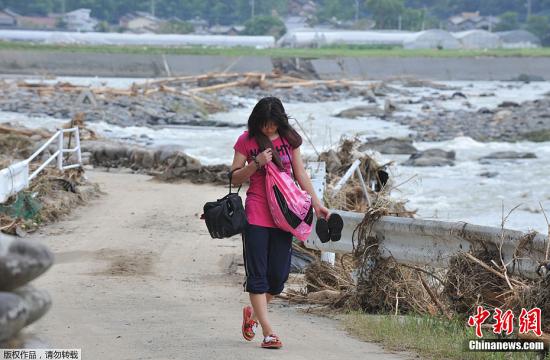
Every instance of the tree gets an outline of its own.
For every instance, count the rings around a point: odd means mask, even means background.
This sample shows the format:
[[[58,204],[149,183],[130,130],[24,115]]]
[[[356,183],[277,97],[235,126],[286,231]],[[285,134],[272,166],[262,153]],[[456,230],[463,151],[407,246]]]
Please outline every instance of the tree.
[[[104,21],[100,21],[96,26],[96,31],[99,32],[110,32],[111,30],[108,22],[103,20]]]
[[[186,34],[194,32],[194,26],[189,23],[182,21],[176,21],[172,20],[172,21],[163,22],[159,28],[157,32],[165,34]]]
[[[350,20],[354,18],[355,14],[355,0],[322,0],[319,4],[317,12],[317,16],[320,21],[326,21],[335,18],[339,20]]]
[[[271,35],[277,38],[281,37],[286,32],[286,28],[283,22],[279,18],[271,16],[261,15],[263,16],[257,16],[249,20],[245,24],[245,30],[242,32],[246,35]]]
[[[550,45],[550,17],[546,16],[540,16],[534,15],[529,18],[527,22],[526,29],[539,37],[544,45]]]
[[[514,30],[519,28],[519,24],[518,19],[519,16],[517,12],[509,11],[504,13],[499,17],[500,19],[500,23],[496,25],[495,30],[496,31],[507,31]]]
[[[394,29],[398,27],[399,17],[403,14],[404,10],[404,0],[367,0],[366,6],[369,12],[372,16],[376,23],[376,28],[381,29]]]

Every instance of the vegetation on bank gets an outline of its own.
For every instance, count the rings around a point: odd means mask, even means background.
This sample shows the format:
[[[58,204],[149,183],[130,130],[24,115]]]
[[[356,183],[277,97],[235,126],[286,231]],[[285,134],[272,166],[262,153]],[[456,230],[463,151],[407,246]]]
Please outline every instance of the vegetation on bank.
[[[223,48],[194,46],[188,47],[123,46],[107,45],[59,45],[6,42],[0,41],[0,50],[27,50],[84,53],[110,53],[155,55],[160,54],[187,55],[247,56],[294,57],[316,58],[331,57],[419,57],[458,58],[488,56],[493,57],[550,57],[550,47],[527,49],[462,50],[445,50],[425,49],[409,50],[398,47],[370,46],[339,46],[315,48],[273,48],[259,49],[246,47]]]
[[[457,320],[444,320],[428,316],[413,316],[371,315],[359,312],[351,312],[343,316],[343,323],[347,330],[362,340],[378,342],[388,349],[398,351],[409,351],[419,354],[422,358],[433,359],[468,360],[487,359],[495,360],[506,359],[520,360],[537,359],[537,352],[516,352],[512,353],[500,352],[475,352],[467,351],[467,341],[476,339],[475,329],[466,326],[465,321]],[[483,339],[493,339],[496,337],[485,330]],[[550,355],[544,358],[550,360]]]

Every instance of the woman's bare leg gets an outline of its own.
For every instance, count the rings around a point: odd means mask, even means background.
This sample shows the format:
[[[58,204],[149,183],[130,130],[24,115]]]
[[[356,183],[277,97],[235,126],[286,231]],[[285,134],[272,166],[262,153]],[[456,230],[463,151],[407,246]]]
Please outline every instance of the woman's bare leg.
[[[268,317],[267,306],[268,302],[272,300],[273,296],[269,294],[254,294],[250,293],[249,295],[252,306],[254,310],[254,314],[253,318],[259,321],[261,325],[264,337],[270,335],[273,331],[269,322]]]
[[[269,304],[273,299],[274,297],[275,296],[268,293],[265,293],[266,299],[267,304]],[[255,313],[253,313],[252,319],[258,321],[258,320]]]

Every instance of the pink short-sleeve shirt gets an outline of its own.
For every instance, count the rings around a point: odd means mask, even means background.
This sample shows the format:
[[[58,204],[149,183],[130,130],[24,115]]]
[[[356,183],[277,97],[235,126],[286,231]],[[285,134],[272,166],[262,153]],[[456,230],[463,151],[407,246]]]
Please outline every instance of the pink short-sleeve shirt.
[[[254,173],[250,178],[250,183],[245,202],[245,210],[249,224],[275,228],[277,227],[273,220],[268,206],[265,185],[265,169],[262,168]],[[255,139],[248,136],[248,131],[245,131],[238,139],[234,146],[234,150],[246,156],[248,164],[253,162],[252,156],[257,156],[259,153],[259,147]],[[292,157],[292,148],[286,139],[284,141],[279,137],[272,141],[274,147],[277,151],[287,173],[291,176],[291,164],[288,154]]]

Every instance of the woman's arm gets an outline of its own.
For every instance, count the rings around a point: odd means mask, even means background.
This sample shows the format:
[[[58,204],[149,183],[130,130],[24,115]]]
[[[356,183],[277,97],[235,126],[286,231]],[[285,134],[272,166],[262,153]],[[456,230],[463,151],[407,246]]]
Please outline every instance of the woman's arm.
[[[230,169],[234,170],[232,178],[232,185],[238,186],[242,184],[252,176],[258,169],[258,167],[255,162],[251,162],[245,166],[246,160],[246,156],[237,151],[235,151],[232,165]],[[272,159],[272,149],[267,149],[256,157],[260,166],[262,166]]]
[[[233,185],[238,186],[245,182],[257,169],[256,164],[252,162],[245,166],[246,160],[246,156],[235,150],[233,162],[231,168],[232,172],[234,170],[231,181]]]
[[[293,149],[292,163],[293,167],[294,175],[300,187],[312,196],[312,204],[316,213],[317,217],[321,217],[326,219],[329,215],[329,210],[325,207],[323,205],[321,201],[318,197],[314,189],[310,179],[306,171],[301,157],[300,148]]]

